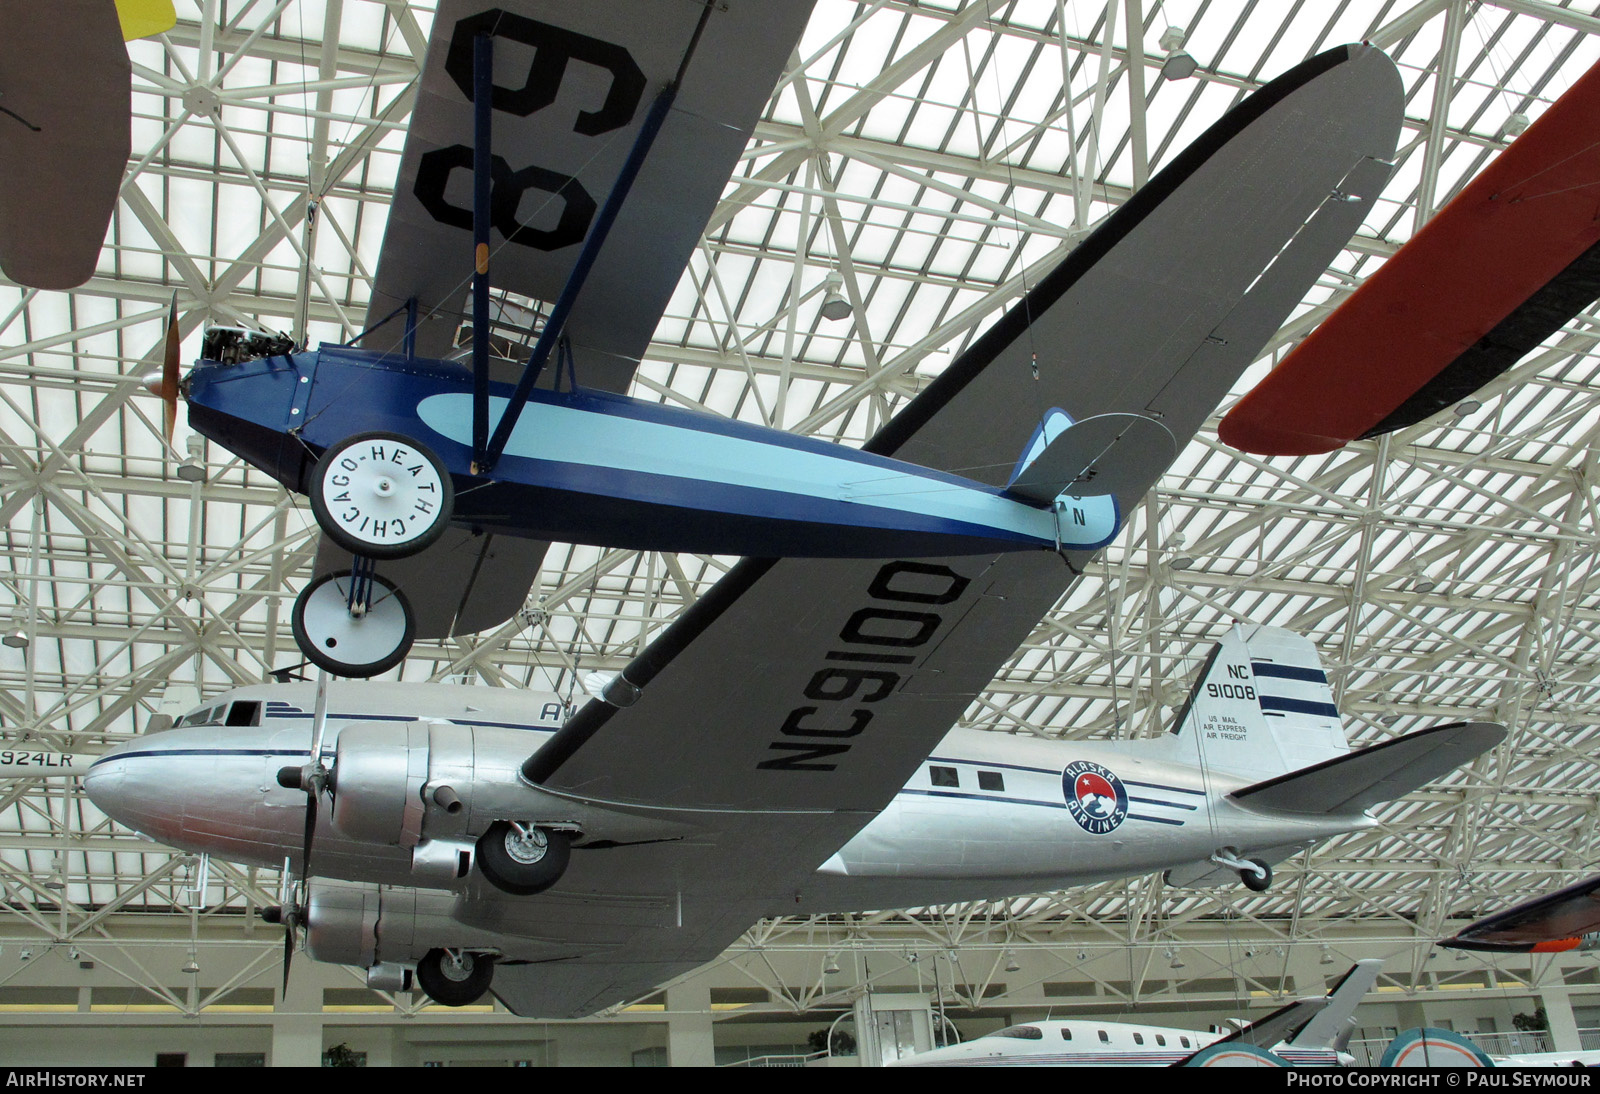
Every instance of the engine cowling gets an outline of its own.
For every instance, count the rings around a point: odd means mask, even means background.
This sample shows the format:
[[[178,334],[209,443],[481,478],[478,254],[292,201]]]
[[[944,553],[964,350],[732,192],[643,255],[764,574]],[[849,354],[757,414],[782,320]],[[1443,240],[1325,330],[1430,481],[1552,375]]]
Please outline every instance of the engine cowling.
[[[318,961],[367,967],[377,964],[378,929],[382,910],[381,891],[377,885],[319,881],[311,885],[307,903],[306,950]]]
[[[360,724],[344,727],[338,737],[334,768],[335,789],[332,818],[339,830],[354,839],[405,847],[414,846],[421,840],[425,805],[420,791],[427,780],[431,750],[429,727],[423,722]]]

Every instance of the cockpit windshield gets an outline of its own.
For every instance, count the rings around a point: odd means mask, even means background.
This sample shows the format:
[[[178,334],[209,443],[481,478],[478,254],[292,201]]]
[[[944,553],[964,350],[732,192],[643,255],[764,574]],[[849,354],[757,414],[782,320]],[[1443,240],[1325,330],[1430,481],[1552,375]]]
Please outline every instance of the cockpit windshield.
[[[1041,1040],[1043,1036],[1040,1027],[1029,1025],[1020,1025],[1004,1028],[991,1036],[1028,1040]]]
[[[174,724],[174,728],[209,725],[230,726],[257,726],[261,724],[261,702],[253,700],[238,700],[228,703],[219,703],[198,708],[184,715]]]

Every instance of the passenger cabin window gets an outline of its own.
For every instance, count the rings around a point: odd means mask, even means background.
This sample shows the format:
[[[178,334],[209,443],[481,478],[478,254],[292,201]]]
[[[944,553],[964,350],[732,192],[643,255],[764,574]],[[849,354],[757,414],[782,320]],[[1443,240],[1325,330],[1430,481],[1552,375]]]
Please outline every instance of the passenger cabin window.
[[[1067,1027],[1062,1027],[1060,1030],[1060,1034],[1063,1041],[1072,1041],[1072,1030]]]
[[[1042,1040],[1043,1034],[1041,1028],[1028,1025],[1020,1025],[1002,1029],[993,1036],[1027,1040]]]
[[[1156,1044],[1159,1046],[1165,1046],[1166,1042],[1164,1035],[1156,1034],[1155,1037]]]
[[[992,771],[979,771],[978,776],[979,789],[987,791],[1001,791],[1005,789],[1003,776],[1000,772]]]
[[[930,770],[931,782],[934,787],[958,787],[960,783],[957,769],[952,767],[932,766]]]
[[[1098,1031],[1099,1042],[1108,1044],[1111,1042],[1107,1031],[1102,1029]]]
[[[1144,1043],[1144,1038],[1142,1033],[1136,1032],[1133,1035],[1134,1044],[1143,1045]]]
[[[1190,1043],[1187,1036],[1180,1036],[1180,1042],[1182,1047],[1186,1048],[1190,1047]]]

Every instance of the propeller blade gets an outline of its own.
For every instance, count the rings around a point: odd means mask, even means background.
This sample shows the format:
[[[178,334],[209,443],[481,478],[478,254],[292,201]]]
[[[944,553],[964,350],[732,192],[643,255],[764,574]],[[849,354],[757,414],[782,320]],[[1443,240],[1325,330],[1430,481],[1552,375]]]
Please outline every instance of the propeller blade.
[[[179,359],[181,335],[177,318],[177,294],[174,292],[170,309],[161,381],[161,396],[164,408],[163,418],[165,438],[170,447],[174,431],[177,415],[177,400],[179,388]]]
[[[295,948],[295,932],[292,917],[285,921],[285,942],[283,959],[282,982],[283,994],[287,994],[293,955]]]
[[[308,799],[303,840],[303,853],[301,871],[302,876],[308,879],[311,875],[311,861],[312,845],[317,822],[319,800],[323,781],[314,775],[305,787]]]

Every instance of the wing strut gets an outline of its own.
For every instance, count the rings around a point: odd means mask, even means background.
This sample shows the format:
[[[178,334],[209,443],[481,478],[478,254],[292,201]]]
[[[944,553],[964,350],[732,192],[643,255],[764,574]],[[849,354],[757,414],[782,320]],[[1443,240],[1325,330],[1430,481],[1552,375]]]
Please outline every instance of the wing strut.
[[[714,5],[706,4],[675,77],[655,98],[632,148],[575,262],[572,270],[548,317],[519,382],[498,422],[476,471],[482,476],[490,473],[509,440],[512,431],[529,396],[561,334],[571,310],[640,169],[665,120]],[[487,414],[487,390],[483,396],[484,410]]]
[[[489,425],[488,337],[489,333],[489,241],[491,186],[491,127],[493,84],[493,37],[487,33],[478,33],[474,39],[474,82],[473,230],[474,242],[472,367],[473,371],[473,469],[476,474],[485,472]]]

